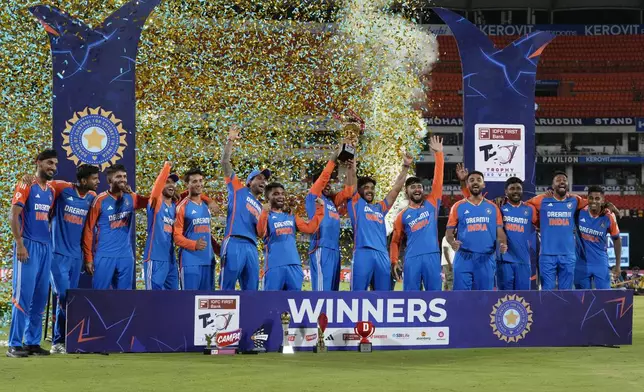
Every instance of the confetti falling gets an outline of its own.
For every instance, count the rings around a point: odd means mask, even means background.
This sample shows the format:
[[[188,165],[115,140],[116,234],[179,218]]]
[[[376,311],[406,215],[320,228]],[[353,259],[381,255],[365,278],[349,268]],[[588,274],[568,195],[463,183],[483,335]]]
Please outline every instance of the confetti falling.
[[[420,113],[412,108],[413,98],[425,94],[421,75],[426,75],[437,58],[437,40],[405,18],[390,12],[391,2],[386,0],[306,1],[301,2],[238,0],[163,1],[152,14],[143,31],[137,62],[137,187],[141,193],[148,193],[164,160],[173,160],[179,173],[199,165],[208,175],[207,191],[223,204],[225,187],[218,163],[229,125],[238,124],[243,128],[243,140],[233,154],[233,165],[238,173],[247,173],[252,167],[271,167],[275,180],[283,182],[291,194],[303,197],[308,186],[305,180],[322,167],[330,149],[342,139],[341,126],[331,115],[350,108],[360,114],[367,126],[359,147],[360,175],[372,175],[378,182],[378,196],[383,198],[400,170],[403,149],[417,156],[426,131]],[[32,157],[51,142],[51,60],[46,33],[30,14],[23,1],[9,1],[0,15],[1,78],[0,136],[4,169],[0,173],[2,210],[7,212],[15,182],[23,174],[33,171]],[[94,27],[127,0],[48,0],[41,3],[54,5]],[[12,243],[9,223],[5,219],[0,226],[2,257],[1,262],[10,263]],[[138,245],[144,242],[145,220],[140,214],[138,221]],[[389,213],[389,227],[397,212]],[[396,206],[405,205],[401,196]]]

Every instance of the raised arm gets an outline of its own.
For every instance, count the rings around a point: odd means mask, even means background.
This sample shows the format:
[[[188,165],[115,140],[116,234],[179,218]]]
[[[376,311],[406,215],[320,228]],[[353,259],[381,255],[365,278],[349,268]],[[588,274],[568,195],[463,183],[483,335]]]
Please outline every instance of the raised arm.
[[[390,259],[392,264],[397,264],[398,262],[400,250],[400,245],[402,241],[403,233],[402,217],[403,217],[404,210],[400,213],[399,213],[394,222],[392,238],[390,246]]]
[[[316,232],[324,216],[324,201],[320,198],[316,198],[316,207],[315,214],[311,220],[307,222],[307,221],[301,218],[296,216],[295,221],[298,232],[299,231],[306,234],[312,234]]]
[[[322,191],[327,185],[336,166],[336,160],[342,147],[341,145],[338,149],[334,150],[329,158],[327,164],[319,176],[310,189],[309,193],[319,197],[322,195]]]
[[[414,159],[409,155],[407,153],[403,159],[403,166],[392,188],[385,198],[385,204],[390,208],[393,204],[404,186],[405,181],[410,167]]]
[[[166,183],[169,176],[172,165],[170,161],[166,161],[163,167],[155,181],[149,199],[149,203],[153,209],[154,208],[161,205],[162,201],[162,194]]]
[[[430,144],[429,142],[430,149],[434,152],[435,160],[435,166],[431,192],[427,198],[430,199],[439,200],[442,198],[442,194],[444,177],[444,165],[443,142],[442,138],[434,135],[430,139]]]
[[[240,129],[236,125],[231,127],[228,134],[227,141],[224,148],[221,161],[225,177],[228,178],[232,176],[233,172],[231,161],[232,150],[236,140],[240,139]]]

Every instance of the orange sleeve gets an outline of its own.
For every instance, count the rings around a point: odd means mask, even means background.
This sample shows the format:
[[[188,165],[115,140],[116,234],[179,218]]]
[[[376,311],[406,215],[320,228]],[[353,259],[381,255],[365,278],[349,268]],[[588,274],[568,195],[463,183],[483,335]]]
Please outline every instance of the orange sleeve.
[[[238,190],[244,188],[244,184],[240,181],[236,174],[232,173],[234,174],[230,177],[225,177],[225,183],[228,184],[232,184],[234,190]]]
[[[497,227],[503,227],[503,219],[501,211],[498,206],[494,203],[490,201],[489,203],[494,206],[496,212],[497,220],[496,218]]]
[[[541,194],[543,195],[539,195],[532,198],[527,201],[526,204],[532,205],[537,211],[540,211],[541,206],[542,202],[545,197],[545,195]]]
[[[182,248],[193,251],[196,250],[196,241],[188,239],[184,235],[184,223],[185,207],[184,203],[177,208],[176,215],[175,223],[174,224],[173,237],[175,244]]]
[[[390,259],[392,264],[396,264],[398,262],[400,249],[400,245],[402,238],[403,230],[402,219],[404,210],[400,213],[399,213],[394,222],[393,229],[393,233],[390,248]]]
[[[162,203],[162,195],[165,185],[170,173],[171,167],[170,163],[165,163],[163,167],[155,181],[149,199],[149,203],[157,212],[160,208]]]
[[[458,212],[457,210],[460,203],[458,202],[454,204],[450,210],[447,226],[448,229],[452,228],[456,228],[458,224]]]
[[[528,204],[528,206],[532,211],[532,223],[536,225],[536,223],[537,225],[539,220],[538,217],[538,213],[536,209],[533,204]]]
[[[65,181],[59,180],[54,180],[49,182],[54,191],[54,199],[59,195],[61,194],[64,189],[70,188],[74,185],[73,184]]]
[[[338,205],[339,206],[349,200],[355,192],[355,188],[352,186],[344,186],[343,190],[335,195],[333,201],[337,208]]]
[[[144,196],[139,195],[135,193],[130,194],[132,195],[134,206],[135,209],[139,209],[146,208],[150,199],[150,197]]]
[[[21,207],[24,207],[27,200],[29,196],[31,185],[29,184],[25,184],[19,180],[15,188],[14,195],[12,199],[12,205],[17,205]]]
[[[104,197],[99,196],[94,201],[92,206],[89,211],[83,230],[82,241],[82,248],[84,261],[92,263],[93,261],[93,252],[95,229],[96,224],[101,213],[101,207]]]
[[[210,204],[212,200],[209,196],[203,193],[200,196],[201,200],[205,202],[206,204]]]
[[[610,223],[609,230],[609,234],[614,237],[616,237],[620,235],[620,231],[614,214],[610,213],[608,215]]]
[[[443,192],[444,168],[444,156],[443,152],[436,152],[435,155],[435,164],[434,175],[431,192],[426,199],[441,200]]]
[[[588,205],[588,201],[580,196],[575,194],[573,194],[569,196],[571,196],[576,198],[578,203],[577,208],[577,210],[580,210],[584,208]]]
[[[262,212],[258,220],[257,227],[256,225],[257,229],[258,237],[262,238],[265,237],[268,231],[268,220],[269,212],[265,210],[262,210]]]
[[[335,161],[328,161],[328,162],[324,169],[316,181],[315,181],[310,190],[309,193],[319,197],[322,193],[323,189],[325,188],[329,181],[332,173],[335,168]]]
[[[312,234],[316,232],[324,216],[324,206],[317,205],[314,216],[311,220],[307,222],[307,221],[297,216],[295,217],[295,221],[298,231],[307,234]]]
[[[471,194],[469,190],[466,186],[461,185],[461,191],[464,197],[464,198],[468,198],[472,195]]]

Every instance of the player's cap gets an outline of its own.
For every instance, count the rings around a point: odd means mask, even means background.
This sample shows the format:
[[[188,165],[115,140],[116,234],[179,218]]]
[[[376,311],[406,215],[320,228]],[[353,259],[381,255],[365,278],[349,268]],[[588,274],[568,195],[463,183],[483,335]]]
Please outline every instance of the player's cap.
[[[264,176],[267,180],[269,179],[271,175],[271,171],[267,169],[260,170],[256,169],[255,168],[249,175],[246,180],[246,185],[250,184],[250,183],[254,178],[260,174],[263,174]]]
[[[169,179],[173,180],[175,183],[179,182],[179,176],[177,174],[173,173],[169,175],[168,178]]]

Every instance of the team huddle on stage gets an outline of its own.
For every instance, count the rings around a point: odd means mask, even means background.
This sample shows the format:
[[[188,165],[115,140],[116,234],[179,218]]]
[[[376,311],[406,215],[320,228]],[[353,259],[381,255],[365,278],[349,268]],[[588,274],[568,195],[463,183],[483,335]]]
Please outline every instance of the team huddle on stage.
[[[441,248],[438,238],[438,217],[442,195],[444,164],[442,139],[433,135],[429,144],[436,161],[431,192],[425,192],[420,177],[406,177],[413,158],[405,155],[402,168],[391,190],[381,202],[374,201],[376,182],[370,177],[357,177],[355,161],[347,161],[343,190],[333,194],[330,182],[340,150],[335,152],[306,195],[307,220],[293,215],[287,205],[284,186],[270,180],[270,170],[253,170],[243,182],[232,169],[231,158],[234,145],[240,138],[239,129],[231,128],[221,158],[228,193],[225,235],[220,248],[221,272],[215,285],[215,252],[219,246],[211,234],[211,214],[217,206],[204,192],[204,174],[198,169],[189,170],[183,177],[185,192],[178,194],[179,177],[171,172],[171,162],[165,162],[148,198],[137,194],[129,189],[126,168],[117,164],[106,169],[109,190],[97,195],[99,168],[84,164],[77,168],[77,184],[54,180],[58,160],[55,150],[45,150],[37,156],[37,174],[19,181],[12,201],[11,226],[14,238],[13,307],[8,356],[47,355],[40,346],[42,315],[46,305],[50,280],[59,302],[51,352],[64,353],[66,290],[77,287],[82,267],[91,276],[93,289],[132,289],[135,261],[132,242],[135,209],[147,208],[147,238],[143,258],[146,289],[220,290],[259,290],[260,272],[257,238],[264,239],[263,290],[301,290],[304,276],[296,244],[296,230],[310,235],[309,261],[312,289],[322,291],[339,290],[341,213],[347,212],[353,229],[354,249],[351,267],[351,290],[392,290],[392,279],[403,277],[403,290],[441,290]],[[569,194],[566,173],[555,173],[551,193],[522,202],[522,181],[514,177],[506,180],[506,200],[493,202],[484,198],[484,174],[459,167],[458,174],[465,198],[452,205],[445,237],[454,251],[454,290],[530,290],[530,251],[537,227],[542,235],[539,262],[540,283],[543,289],[569,289],[610,288],[607,248],[607,235],[612,236],[619,270],[621,243],[615,215],[606,207],[601,187],[591,187],[587,198]],[[384,218],[403,188],[410,204],[396,216],[390,247]],[[404,247],[404,263],[400,263],[400,247]]]

